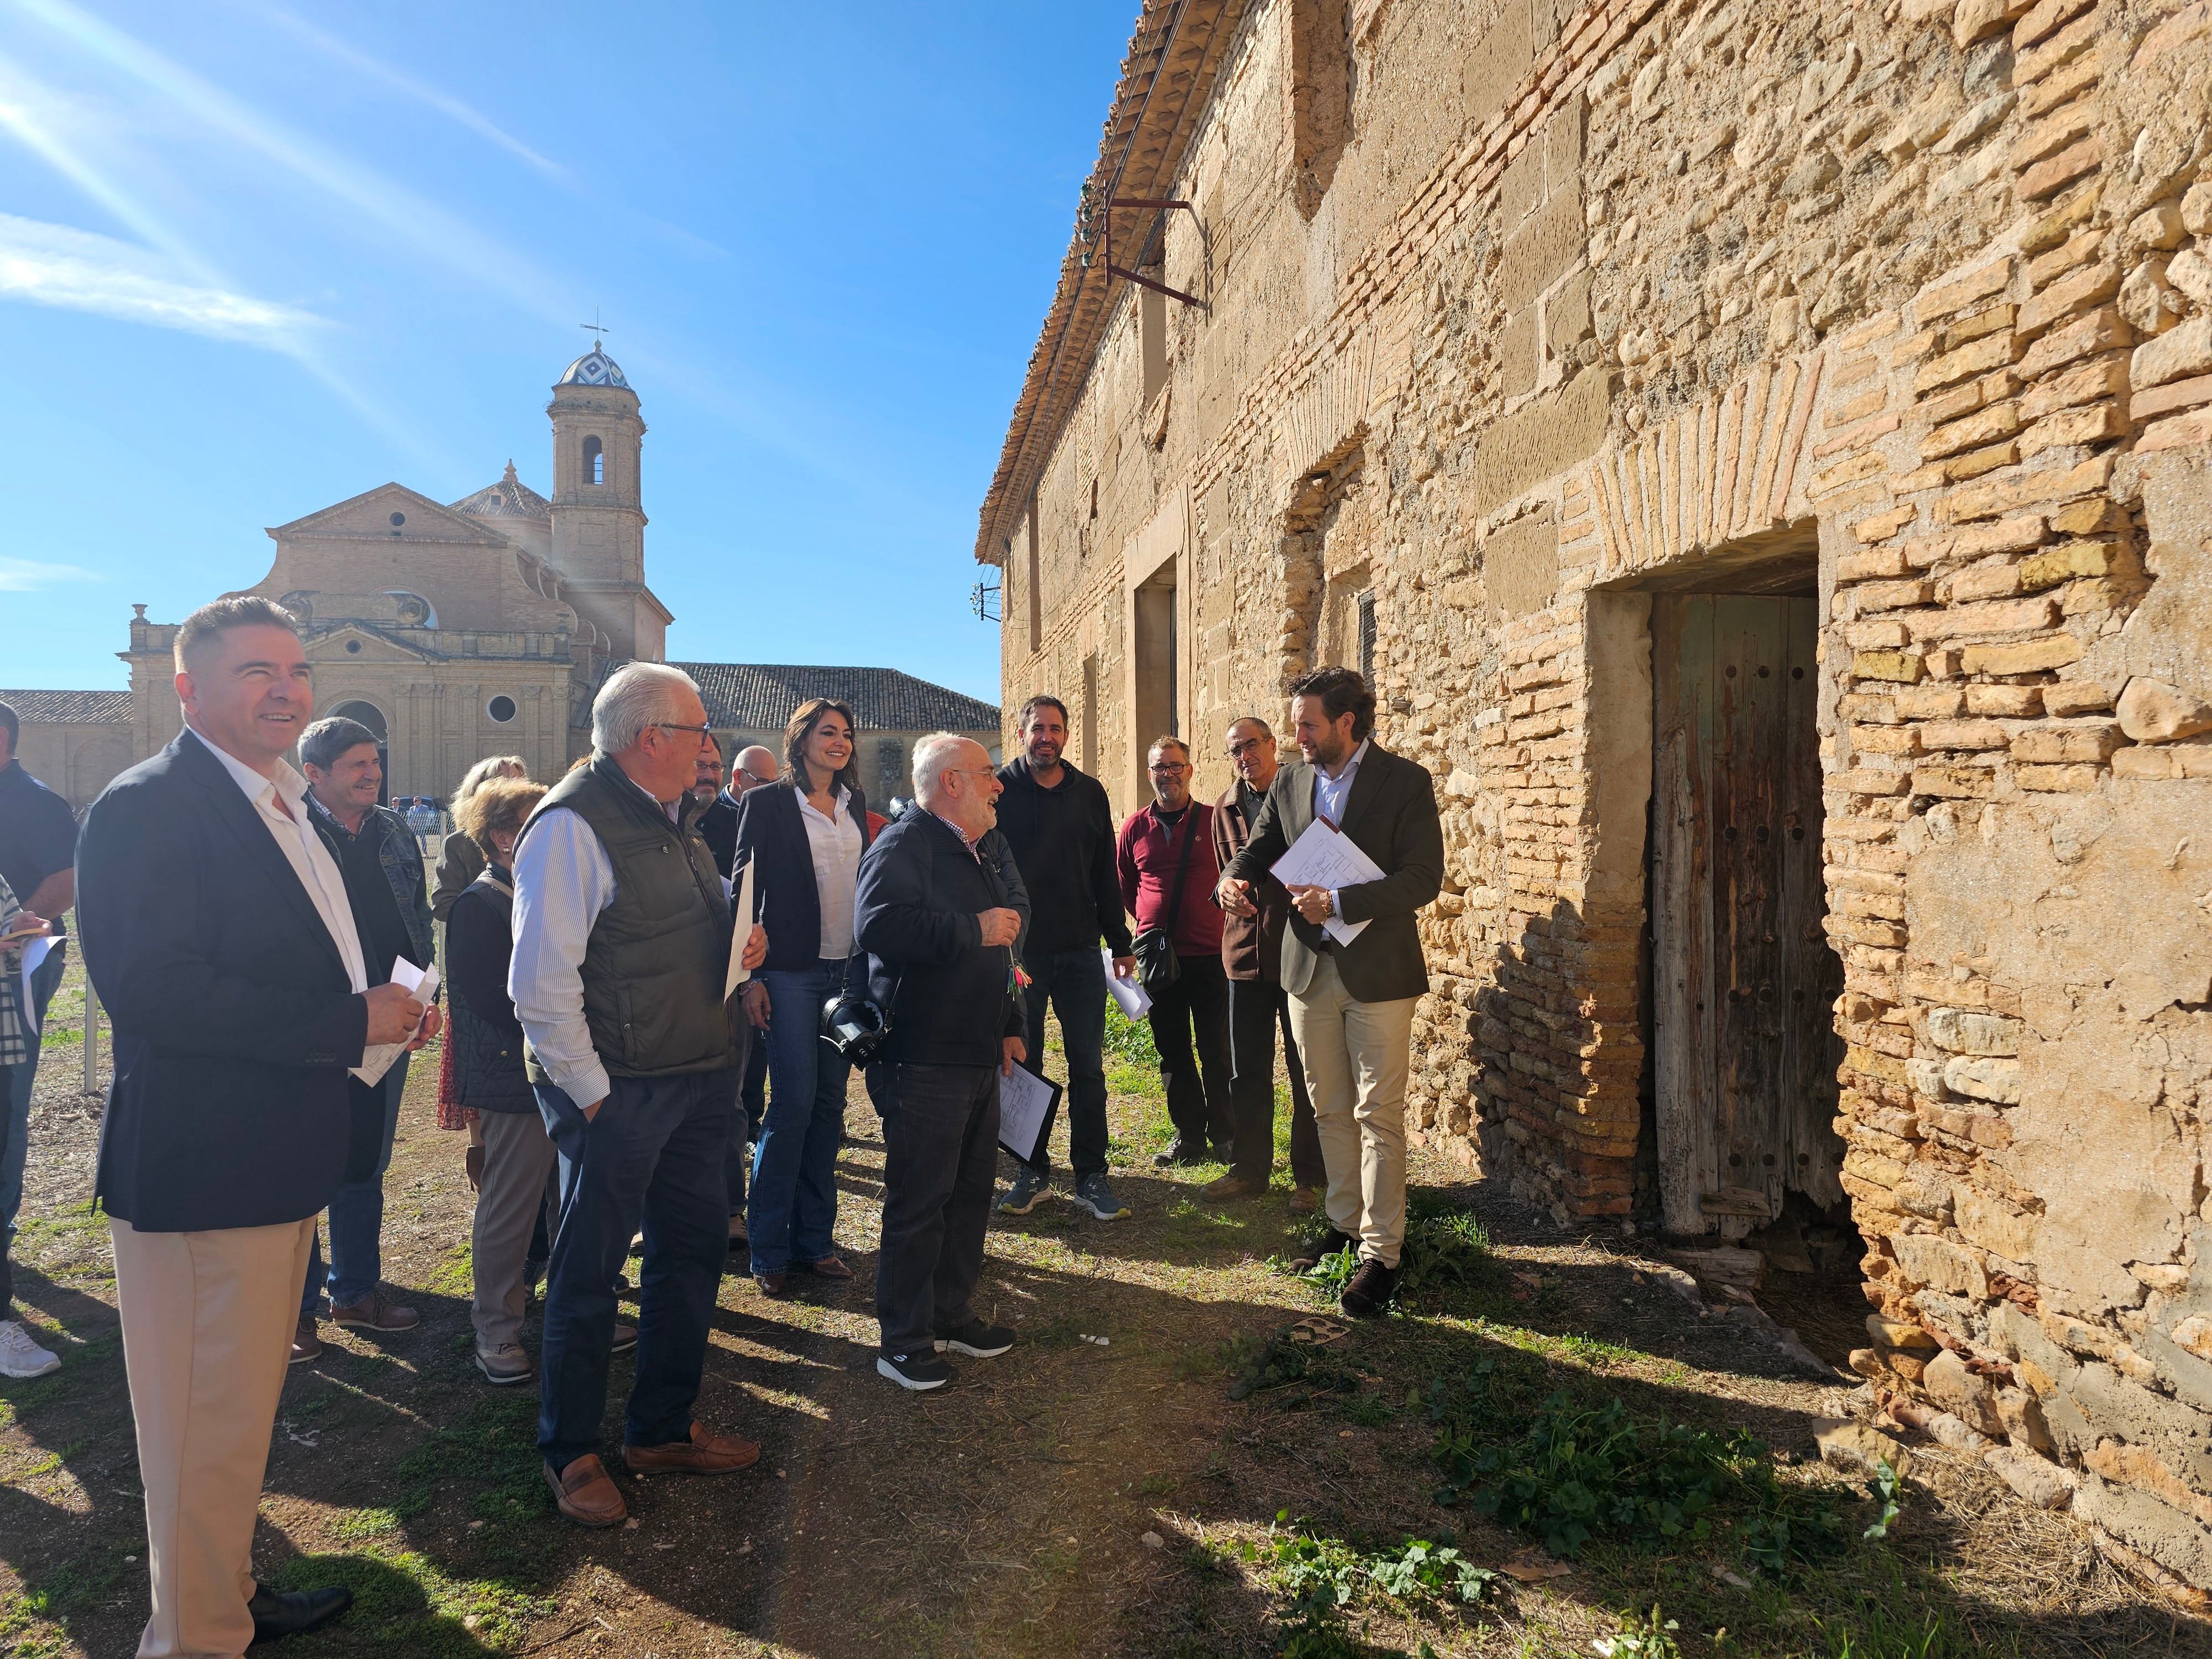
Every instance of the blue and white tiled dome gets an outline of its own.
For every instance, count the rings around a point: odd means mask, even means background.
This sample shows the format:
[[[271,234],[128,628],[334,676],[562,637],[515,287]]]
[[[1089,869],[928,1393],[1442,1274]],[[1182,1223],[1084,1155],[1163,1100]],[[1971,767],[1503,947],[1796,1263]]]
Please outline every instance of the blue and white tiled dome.
[[[618,366],[596,345],[592,349],[570,364],[555,385],[580,385],[629,389],[629,384]]]

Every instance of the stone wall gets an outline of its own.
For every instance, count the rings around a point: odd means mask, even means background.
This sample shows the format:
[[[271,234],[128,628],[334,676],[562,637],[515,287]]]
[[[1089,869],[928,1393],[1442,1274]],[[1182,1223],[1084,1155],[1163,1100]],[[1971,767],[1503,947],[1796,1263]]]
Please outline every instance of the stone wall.
[[[1128,807],[1159,710],[1199,744],[1201,789],[1225,786],[1220,728],[1246,709],[1279,717],[1284,679],[1315,662],[1354,660],[1364,594],[1388,741],[1437,774],[1449,846],[1445,891],[1423,921],[1434,988],[1419,1009],[1411,1110],[1420,1133],[1568,1218],[1652,1217],[1644,953],[1653,593],[1767,582],[1796,569],[1817,593],[1827,939],[1843,964],[1836,1124],[1874,1311],[1863,1371],[1993,1442],[2023,1489],[2074,1506],[2138,1571],[2187,1595],[2212,1583],[2212,1280],[2197,1282],[2212,1072],[2212,9],[2160,0],[1893,0],[1886,6],[1273,0],[1245,6],[1182,165],[1158,270],[1204,305],[1121,297],[1041,470],[998,485],[1022,527],[980,550],[1005,568],[1004,708],[1049,689],[1077,711],[1072,751]],[[1164,702],[1155,603],[1170,580],[1177,659]],[[1344,88],[1306,84],[1339,61]]]

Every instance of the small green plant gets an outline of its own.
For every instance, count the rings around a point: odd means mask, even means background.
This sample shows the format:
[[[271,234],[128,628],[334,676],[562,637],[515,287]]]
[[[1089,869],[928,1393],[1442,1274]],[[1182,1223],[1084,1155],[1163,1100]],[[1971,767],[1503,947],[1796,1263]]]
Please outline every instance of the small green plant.
[[[1468,1559],[1453,1543],[1408,1539],[1393,1549],[1365,1553],[1343,1540],[1316,1534],[1304,1522],[1291,1522],[1287,1511],[1280,1511],[1267,1568],[1276,1586],[1291,1595],[1292,1617],[1304,1620],[1334,1614],[1371,1589],[1401,1601],[1445,1600],[1471,1604],[1486,1599],[1498,1586],[1498,1574]]]
[[[1361,1383],[1361,1372],[1316,1345],[1295,1341],[1279,1334],[1271,1339],[1240,1370],[1227,1391],[1231,1400],[1242,1400],[1261,1391],[1290,1388],[1279,1402],[1284,1409],[1294,1409],[1310,1403],[1316,1394],[1355,1395]]]
[[[1591,1645],[1601,1659],[1681,1659],[1682,1650],[1674,1634],[1679,1627],[1676,1620],[1666,1619],[1662,1625],[1661,1608],[1655,1604],[1647,1616],[1632,1613],[1624,1617],[1620,1632],[1613,1637],[1594,1639]]]
[[[1472,1604],[1486,1599],[1498,1586],[1498,1574],[1468,1560],[1455,1547],[1411,1540],[1398,1555],[1377,1557],[1368,1567],[1372,1579],[1384,1592],[1405,1601],[1435,1597]]]
[[[1901,1511],[1898,1498],[1902,1484],[1896,1471],[1887,1459],[1878,1461],[1873,1479],[1876,1497],[1881,1506],[1878,1518],[1863,1530],[1863,1538],[1887,1538],[1888,1527]]]
[[[1103,1048],[1103,1054],[1122,1065],[1134,1066],[1155,1066],[1159,1059],[1148,1022],[1129,1019],[1116,1005],[1107,1007]]]

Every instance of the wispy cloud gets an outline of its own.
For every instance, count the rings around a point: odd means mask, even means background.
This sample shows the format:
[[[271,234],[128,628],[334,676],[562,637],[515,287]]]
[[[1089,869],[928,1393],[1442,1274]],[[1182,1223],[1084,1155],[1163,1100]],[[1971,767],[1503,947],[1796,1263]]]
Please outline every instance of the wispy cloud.
[[[75,228],[0,214],[0,297],[76,310],[289,352],[299,335],[322,325],[320,318],[287,306],[179,279],[179,274],[166,258],[127,243]]]
[[[0,592],[32,592],[66,582],[105,580],[100,574],[71,565],[0,556]]]
[[[276,7],[254,6],[249,9],[258,16],[299,40],[438,112],[555,179],[564,179],[565,169],[513,136],[475,108],[437,88],[414,78]]]
[[[256,110],[139,40],[64,0],[14,0],[17,9],[38,20],[80,48],[173,103],[210,131],[283,167],[334,201],[352,208],[420,253],[523,307],[544,321],[568,321],[568,305],[555,300],[554,285],[519,254],[479,231],[467,221]]]

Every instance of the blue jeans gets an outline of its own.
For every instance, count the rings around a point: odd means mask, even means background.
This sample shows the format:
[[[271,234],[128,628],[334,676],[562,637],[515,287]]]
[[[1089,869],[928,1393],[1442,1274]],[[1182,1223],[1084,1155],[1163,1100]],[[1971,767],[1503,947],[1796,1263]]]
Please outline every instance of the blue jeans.
[[[745,1206],[746,1182],[754,1127],[741,1095],[736,1110],[732,1112],[724,1162],[726,1191],[732,1217],[742,1213]],[[765,1036],[754,1030],[748,1021],[741,1018],[738,1021],[738,1077],[749,1082],[755,1060],[765,1053]]]
[[[27,1149],[27,1123],[46,1012],[64,969],[66,949],[58,942],[30,981],[32,1030],[27,1032],[27,1056],[24,1064],[0,1068],[0,1321],[12,1317],[12,1282],[9,1258],[21,1201]]]
[[[792,1261],[815,1262],[833,1255],[836,1207],[836,1164],[842,1132],[849,1065],[819,1037],[823,1003],[844,982],[846,963],[826,959],[808,970],[763,972],[770,1002],[770,1024],[766,1037],[769,1057],[770,1096],[756,1148],[747,1215],[752,1271],[758,1275],[785,1271]]]
[[[373,1173],[359,1180],[342,1182],[331,1199],[327,1211],[330,1241],[329,1269],[325,1276],[319,1227],[313,1240],[301,1307],[303,1317],[315,1313],[320,1295],[326,1288],[332,1305],[354,1303],[377,1288],[380,1281],[380,1232],[384,1207],[382,1180],[392,1157],[398,1114],[410,1057],[403,1054],[380,1084],[384,1097],[384,1117],[379,1151]]]
[[[1043,1037],[1048,1001],[1059,1016],[1069,1076],[1066,1091],[1070,1159],[1077,1180],[1108,1169],[1107,1090],[1102,1066],[1107,992],[1105,960],[1096,947],[1024,957],[1023,966],[1032,980],[1025,994],[1027,1069],[1042,1077]],[[1041,1176],[1050,1175],[1049,1151],[1041,1144],[1032,1168]]]
[[[635,1371],[626,1415],[625,1443],[657,1446],[689,1439],[727,1244],[723,1160],[740,1073],[726,1069],[657,1079],[611,1078],[609,1094],[593,1120],[556,1086],[536,1085],[541,1111],[559,1156],[562,1201],[546,1284],[541,1348],[541,1407],[538,1443],[546,1463],[556,1471],[580,1455],[599,1452],[617,1302],[613,1286],[641,1221],[643,1234]]]

